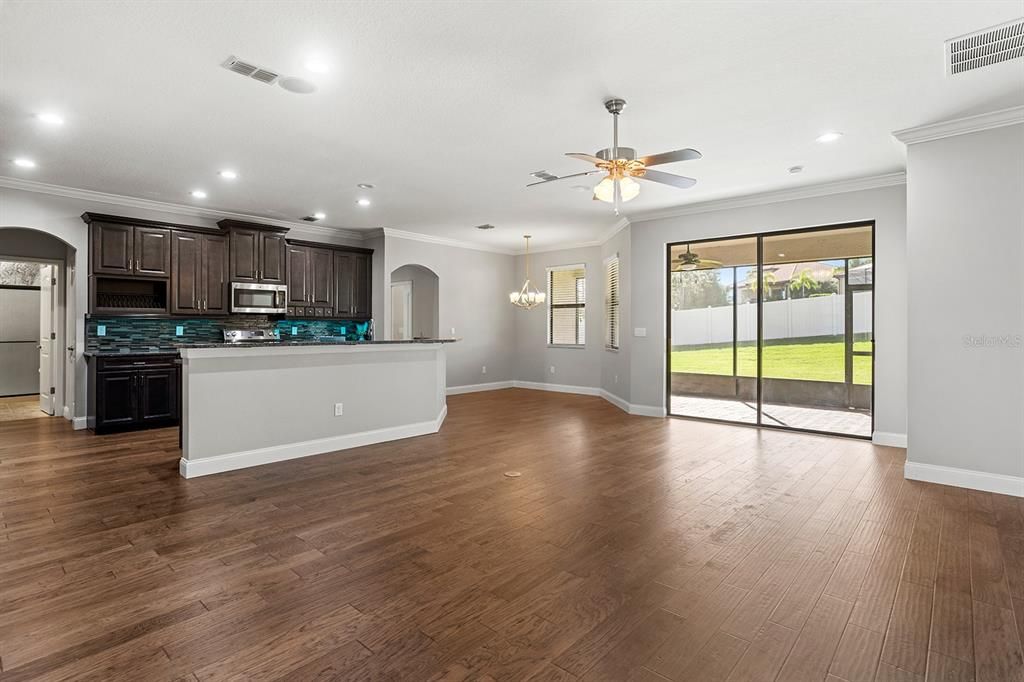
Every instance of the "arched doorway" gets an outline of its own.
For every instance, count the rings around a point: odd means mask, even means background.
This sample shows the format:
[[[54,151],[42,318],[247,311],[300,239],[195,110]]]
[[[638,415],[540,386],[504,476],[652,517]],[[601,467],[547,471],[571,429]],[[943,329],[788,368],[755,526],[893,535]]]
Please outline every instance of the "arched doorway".
[[[422,265],[406,264],[392,271],[390,278],[390,338],[396,340],[419,338],[437,338],[439,334],[438,297],[439,280],[437,274]]]
[[[68,274],[74,265],[75,248],[63,240],[45,231],[22,227],[0,227],[0,380],[0,421],[44,416],[72,416],[75,355],[63,352],[74,345],[68,341],[68,329],[74,330],[75,308],[74,295],[69,296]]]

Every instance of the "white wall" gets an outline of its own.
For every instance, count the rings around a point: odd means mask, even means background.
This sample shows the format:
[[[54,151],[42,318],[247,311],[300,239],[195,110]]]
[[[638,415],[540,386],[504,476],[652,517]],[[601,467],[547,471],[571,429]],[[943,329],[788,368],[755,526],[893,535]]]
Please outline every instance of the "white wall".
[[[585,343],[583,348],[567,347],[549,347],[547,343],[547,328],[548,302],[531,310],[516,308],[508,303],[508,293],[521,288],[525,275],[525,256],[516,257],[515,274],[506,287],[504,305],[514,310],[516,330],[516,348],[517,362],[515,379],[520,381],[597,388],[601,386],[604,349],[603,318],[603,266],[600,246],[587,247],[530,254],[530,279],[541,292],[547,292],[546,271],[549,267],[584,264],[586,269]]]
[[[390,291],[390,273],[406,264],[419,264],[438,275],[438,312],[440,337],[451,337],[453,327],[460,342],[447,346],[447,386],[452,387],[513,380],[515,376],[515,343],[516,333],[513,309],[508,300],[508,292],[514,284],[512,256],[385,235],[384,261],[385,280],[380,287],[381,291]],[[390,333],[389,301],[384,304],[383,315],[379,315],[375,296],[376,331],[381,338]],[[488,369],[485,375],[482,370],[485,365]]]
[[[666,218],[633,222],[630,229],[631,315],[629,333],[636,327],[646,328],[647,336],[631,338],[631,374],[628,401],[635,405],[663,408],[665,391],[666,297],[666,243],[731,236],[875,219],[875,327],[876,351],[875,431],[899,437],[906,433],[907,376],[906,371],[907,345],[906,252],[906,186],[894,186],[742,207],[697,212]]]
[[[1020,277],[1024,257],[1024,124],[1010,126],[908,145],[908,245],[910,354],[909,359],[909,429],[908,474],[912,464],[940,466],[1014,477],[1024,477],[1024,283]],[[1024,494],[1023,480],[1018,494]]]

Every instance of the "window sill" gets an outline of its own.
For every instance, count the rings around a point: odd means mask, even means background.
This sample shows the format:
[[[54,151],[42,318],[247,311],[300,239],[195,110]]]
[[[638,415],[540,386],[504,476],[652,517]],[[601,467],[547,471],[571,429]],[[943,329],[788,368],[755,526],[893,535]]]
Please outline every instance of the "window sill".
[[[546,346],[550,349],[584,349],[586,348],[585,344],[549,344]]]
[[[620,349],[619,347],[610,347],[606,346],[605,345],[604,350],[610,352],[617,353],[621,350]]]

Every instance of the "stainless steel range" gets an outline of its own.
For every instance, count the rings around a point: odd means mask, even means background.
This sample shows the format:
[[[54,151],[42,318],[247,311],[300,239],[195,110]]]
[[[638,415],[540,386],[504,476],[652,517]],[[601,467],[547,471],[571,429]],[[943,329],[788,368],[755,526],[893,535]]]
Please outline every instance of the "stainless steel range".
[[[280,342],[280,333],[278,329],[255,329],[223,330],[224,343],[276,342]]]

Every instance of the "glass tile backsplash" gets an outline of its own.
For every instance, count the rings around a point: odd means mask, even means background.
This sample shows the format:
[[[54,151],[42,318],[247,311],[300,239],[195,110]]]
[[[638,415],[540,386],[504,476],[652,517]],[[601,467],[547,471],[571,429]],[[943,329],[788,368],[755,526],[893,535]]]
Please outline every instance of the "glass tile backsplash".
[[[86,318],[86,351],[93,351],[148,348],[172,348],[185,345],[216,343],[223,341],[222,330],[227,329],[252,329],[276,326],[282,340],[305,339],[328,336],[344,336],[352,340],[371,340],[372,327],[361,321],[301,319],[270,320],[267,316],[253,315],[237,315],[219,318],[169,318],[105,317],[90,316]],[[101,326],[104,332],[102,336],[98,333]]]

